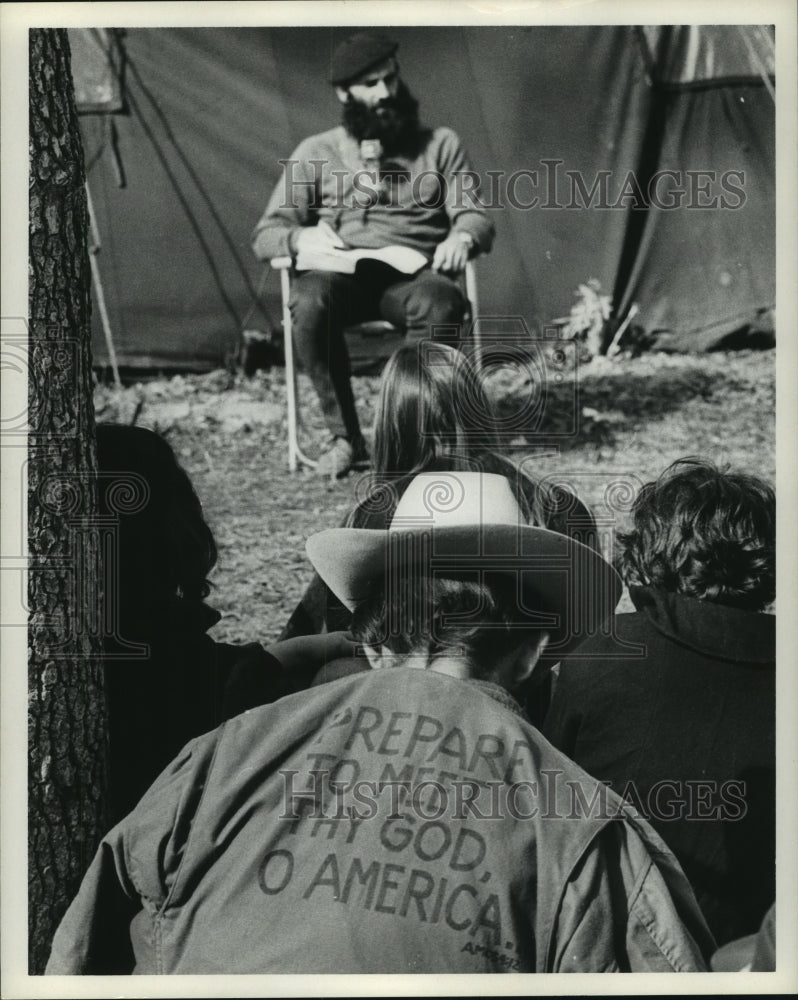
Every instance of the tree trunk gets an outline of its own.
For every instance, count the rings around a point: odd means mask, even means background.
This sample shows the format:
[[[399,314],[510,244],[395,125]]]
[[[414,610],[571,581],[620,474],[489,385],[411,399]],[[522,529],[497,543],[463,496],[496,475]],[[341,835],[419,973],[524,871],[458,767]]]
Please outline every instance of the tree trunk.
[[[100,658],[96,520],[96,456],[91,384],[90,327],[90,272],[87,249],[88,222],[83,155],[71,77],[69,46],[66,30],[34,30],[30,31],[29,351],[29,435],[28,522],[30,569],[29,582],[29,770],[28,781],[29,973],[43,973],[55,929],[76,891],[103,829],[106,774],[106,712]]]

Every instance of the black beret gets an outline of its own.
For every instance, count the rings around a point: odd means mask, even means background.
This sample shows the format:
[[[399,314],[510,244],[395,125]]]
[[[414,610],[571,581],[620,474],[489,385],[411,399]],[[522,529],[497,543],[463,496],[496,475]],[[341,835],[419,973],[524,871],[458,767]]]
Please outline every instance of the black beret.
[[[398,44],[385,36],[368,32],[359,32],[349,37],[337,47],[332,56],[330,82],[335,85],[343,86],[382,61],[394,55],[398,48]]]

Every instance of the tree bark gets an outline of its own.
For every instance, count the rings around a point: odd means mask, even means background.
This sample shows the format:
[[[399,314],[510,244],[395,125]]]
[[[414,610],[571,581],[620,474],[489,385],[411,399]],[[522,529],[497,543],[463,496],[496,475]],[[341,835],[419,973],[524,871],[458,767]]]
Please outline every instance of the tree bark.
[[[71,77],[69,45],[66,30],[31,30],[30,39],[29,123],[30,127],[29,232],[29,428],[28,521],[29,553],[29,762],[28,785],[29,973],[43,973],[55,929],[74,895],[103,830],[106,775],[106,713],[100,656],[96,521],[96,463],[90,347],[90,272],[87,248],[88,221],[83,154]]]

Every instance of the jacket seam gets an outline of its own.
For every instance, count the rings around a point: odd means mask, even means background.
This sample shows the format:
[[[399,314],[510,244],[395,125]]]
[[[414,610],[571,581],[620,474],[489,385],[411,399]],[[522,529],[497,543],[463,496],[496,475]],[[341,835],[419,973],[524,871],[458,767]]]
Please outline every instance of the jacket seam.
[[[564,896],[570,879],[574,871],[601,834],[606,828],[610,821],[608,818],[593,834],[586,842],[583,847],[574,857],[570,866],[561,881],[554,911],[554,918],[550,923],[543,953],[544,957],[544,965],[542,971],[555,971],[553,967],[554,958],[552,954],[556,941],[554,934],[562,909]]]
[[[136,875],[129,848],[128,839],[126,835],[122,840],[122,844],[126,872],[132,886],[142,902],[142,909],[150,914],[152,927],[154,954],[157,973],[162,974],[162,960],[160,934],[158,924],[158,913],[163,903],[157,903],[150,895],[143,891]]]
[[[207,768],[202,790],[192,816],[181,859],[176,870],[174,880],[161,905],[156,912],[154,918],[154,936],[156,943],[156,959],[159,974],[163,974],[163,955],[162,938],[163,918],[168,907],[180,884],[180,880],[183,869],[186,864],[195,824],[196,817],[200,811],[209,786],[209,778],[213,768],[226,726],[223,722],[216,739],[212,756]]]
[[[636,910],[636,905],[642,893],[646,881],[654,866],[654,862],[649,857],[640,875],[627,900],[630,914],[634,912],[636,921],[644,930],[659,953],[667,963],[671,971],[678,972],[680,968],[665,951],[659,941],[654,935],[651,926],[651,921],[643,918]]]

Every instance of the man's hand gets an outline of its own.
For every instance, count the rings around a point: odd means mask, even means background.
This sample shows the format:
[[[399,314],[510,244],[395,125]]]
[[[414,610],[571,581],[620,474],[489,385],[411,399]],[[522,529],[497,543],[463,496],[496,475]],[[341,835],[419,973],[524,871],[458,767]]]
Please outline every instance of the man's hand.
[[[331,661],[342,658],[351,658],[355,656],[356,645],[349,634],[341,631],[317,635],[299,636],[272,644],[266,650],[276,658],[287,673],[313,673]]]
[[[470,251],[473,246],[473,240],[469,235],[459,231],[452,231],[445,240],[436,247],[432,263],[432,268],[444,273],[457,274],[464,269],[470,255]]]
[[[338,248],[344,248],[345,244],[328,224],[323,221],[316,225],[301,229],[296,239],[296,252],[323,251]]]

